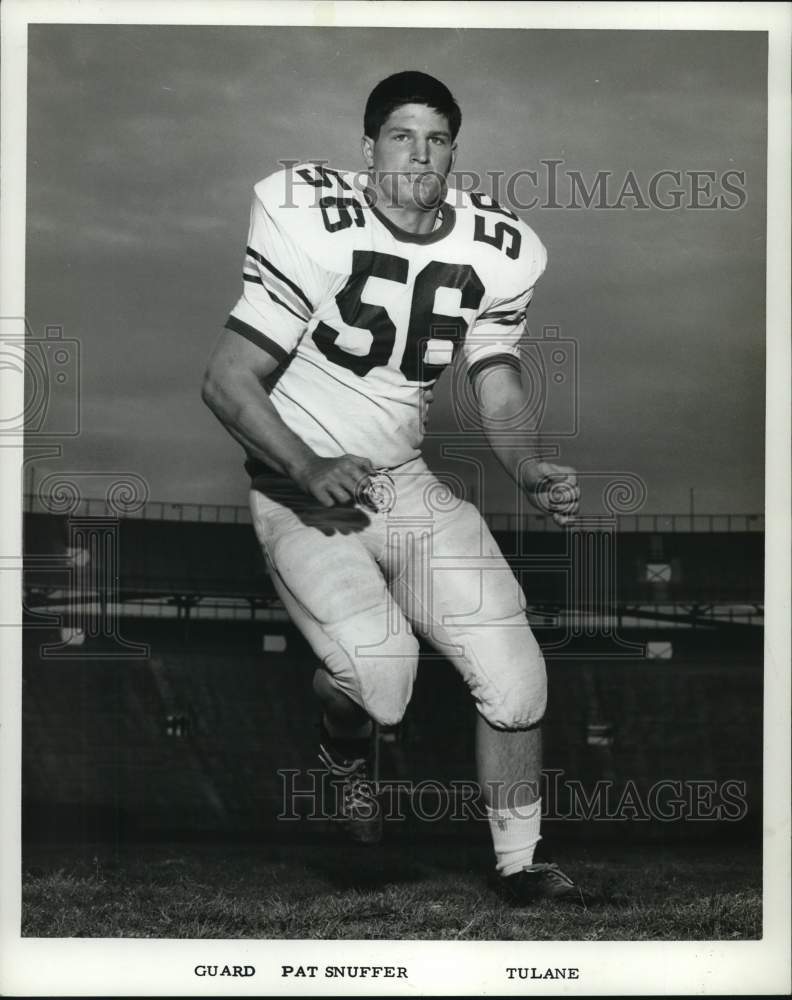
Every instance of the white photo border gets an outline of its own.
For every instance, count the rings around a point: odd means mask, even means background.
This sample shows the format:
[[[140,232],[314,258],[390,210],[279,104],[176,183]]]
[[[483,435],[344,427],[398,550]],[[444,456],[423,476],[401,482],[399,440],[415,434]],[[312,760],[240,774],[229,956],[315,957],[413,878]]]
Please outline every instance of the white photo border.
[[[541,963],[548,966],[580,966],[582,977],[576,982],[543,983],[537,994],[784,994],[790,990],[790,5],[778,4],[208,2],[208,0],[6,0],[2,7],[2,267],[0,289],[3,316],[25,316],[26,83],[27,84],[27,24],[373,25],[378,26],[555,28],[551,29],[748,30],[769,32],[767,258],[766,560],[764,935],[758,942],[520,942],[520,963],[515,958],[515,942],[249,941],[23,939],[20,935],[21,630],[0,627],[0,755],[2,762],[2,809],[0,810],[0,990],[4,995],[333,995],[327,980],[290,981],[277,978],[281,963],[410,965],[410,981],[406,991],[396,980],[344,981],[345,991],[350,995],[522,995],[526,985],[509,981],[502,975],[505,966],[524,963],[541,952]],[[22,442],[6,438],[0,448],[0,565],[2,622],[18,620],[21,609]],[[196,963],[252,964],[259,970],[254,980],[199,980],[192,974]],[[22,411],[22,379],[14,413]]]

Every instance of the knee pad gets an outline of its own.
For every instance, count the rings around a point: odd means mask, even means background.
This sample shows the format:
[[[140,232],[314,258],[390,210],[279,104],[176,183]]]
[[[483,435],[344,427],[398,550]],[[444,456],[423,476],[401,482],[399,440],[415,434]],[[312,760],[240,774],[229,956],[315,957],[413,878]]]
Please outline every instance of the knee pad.
[[[336,685],[381,725],[394,725],[401,721],[411,696],[418,665],[418,642],[403,619],[392,622],[392,608],[385,605],[331,626],[326,626],[325,631],[335,641],[323,659]]]
[[[465,651],[464,662],[460,667],[474,697],[479,712],[494,728],[506,730],[525,729],[540,722],[544,715],[547,701],[547,679],[543,654],[524,616],[520,615],[494,626],[473,631],[464,640]]]
[[[418,662],[418,642],[390,594],[380,571],[361,545],[341,539],[318,539],[315,531],[297,530],[283,534],[270,544],[268,556],[275,585],[292,619],[306,637],[338,688],[360,706],[380,725],[394,725],[400,721],[410,699]]]

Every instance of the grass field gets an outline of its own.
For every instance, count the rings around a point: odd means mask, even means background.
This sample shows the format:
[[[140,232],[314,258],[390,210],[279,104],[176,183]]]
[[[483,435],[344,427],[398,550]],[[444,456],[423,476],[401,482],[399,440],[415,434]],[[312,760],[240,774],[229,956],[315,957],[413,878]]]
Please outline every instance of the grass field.
[[[26,852],[23,877],[23,936],[47,937],[403,939],[490,940],[696,940],[753,939],[761,937],[761,864],[758,852],[739,845],[565,846],[554,857],[583,887],[597,894],[600,901],[583,911],[543,903],[527,910],[503,907],[486,883],[491,860],[489,848],[449,843],[357,849],[335,843],[326,845],[182,844],[31,848]]]

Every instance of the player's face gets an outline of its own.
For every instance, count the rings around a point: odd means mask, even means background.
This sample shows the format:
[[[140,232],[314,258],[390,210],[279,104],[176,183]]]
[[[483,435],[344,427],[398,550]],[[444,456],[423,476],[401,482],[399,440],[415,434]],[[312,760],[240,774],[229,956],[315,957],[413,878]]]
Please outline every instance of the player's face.
[[[375,183],[391,207],[425,211],[434,210],[445,195],[445,179],[453,164],[456,150],[446,117],[425,105],[417,104],[406,104],[394,110],[382,125],[377,140],[363,137],[363,153],[368,167],[373,173]]]

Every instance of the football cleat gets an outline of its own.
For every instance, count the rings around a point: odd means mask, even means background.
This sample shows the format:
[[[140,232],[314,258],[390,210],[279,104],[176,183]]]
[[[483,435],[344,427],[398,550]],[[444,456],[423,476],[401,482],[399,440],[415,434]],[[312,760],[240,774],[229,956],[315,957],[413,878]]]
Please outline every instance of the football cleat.
[[[369,764],[365,757],[349,759],[343,757],[326,742],[320,745],[319,758],[341,793],[340,809],[343,826],[350,840],[358,844],[367,845],[379,843],[383,833],[382,812],[377,797],[376,786],[369,775]]]
[[[583,891],[555,864],[540,863],[531,865],[511,875],[497,877],[496,882],[498,890],[512,906],[527,906],[542,900],[548,900],[587,908],[587,898]]]

